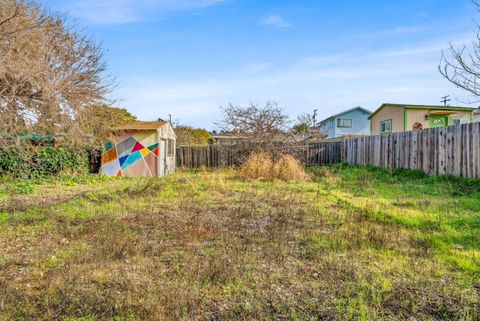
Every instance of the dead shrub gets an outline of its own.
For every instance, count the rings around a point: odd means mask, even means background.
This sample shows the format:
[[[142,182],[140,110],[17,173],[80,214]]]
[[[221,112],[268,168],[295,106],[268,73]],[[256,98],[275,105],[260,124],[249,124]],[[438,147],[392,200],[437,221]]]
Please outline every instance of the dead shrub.
[[[276,179],[284,181],[290,181],[294,180],[301,181],[309,181],[311,178],[306,172],[299,160],[290,155],[282,155],[277,162],[274,163],[269,155],[265,153],[255,153],[250,156],[241,168],[240,173],[242,177],[254,179],[262,179],[267,180]]]
[[[310,176],[306,172],[303,165],[297,159],[290,155],[284,155],[274,164],[272,172],[273,178],[278,179],[285,181],[290,181],[294,180],[299,181],[306,181],[310,180]]]
[[[254,179],[271,179],[272,175],[273,162],[271,158],[268,154],[264,153],[256,153],[251,155],[250,155],[246,162],[242,165],[240,172],[243,177]]]

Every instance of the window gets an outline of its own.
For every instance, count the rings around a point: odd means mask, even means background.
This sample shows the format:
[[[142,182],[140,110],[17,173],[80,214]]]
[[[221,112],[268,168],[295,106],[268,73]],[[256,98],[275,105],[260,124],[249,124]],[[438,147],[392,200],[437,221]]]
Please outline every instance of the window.
[[[457,119],[453,119],[453,124],[456,126],[463,124],[469,123],[470,121],[469,119],[465,118],[455,118]]]
[[[167,142],[167,155],[170,156],[174,156],[175,150],[175,143],[173,139],[168,139]]]
[[[392,119],[380,122],[380,133],[384,134],[385,133],[391,133],[392,131]]]
[[[338,118],[337,121],[337,127],[340,128],[352,128],[352,119],[344,119]]]

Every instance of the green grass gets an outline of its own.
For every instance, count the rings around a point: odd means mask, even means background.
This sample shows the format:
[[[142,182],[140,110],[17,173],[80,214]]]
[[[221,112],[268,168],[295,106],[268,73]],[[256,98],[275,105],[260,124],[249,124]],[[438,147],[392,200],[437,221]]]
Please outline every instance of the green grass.
[[[189,320],[196,319],[243,320],[480,320],[480,181],[445,177],[430,177],[418,172],[337,165],[308,168],[313,178],[311,182],[252,181],[239,178],[235,170],[183,172],[160,179],[141,179],[109,178],[98,176],[62,177],[45,181],[28,181],[0,180],[0,320]]]

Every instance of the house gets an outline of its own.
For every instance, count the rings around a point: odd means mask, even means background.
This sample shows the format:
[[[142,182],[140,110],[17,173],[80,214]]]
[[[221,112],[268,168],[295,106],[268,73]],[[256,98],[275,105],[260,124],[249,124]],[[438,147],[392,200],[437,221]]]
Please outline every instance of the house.
[[[212,144],[215,145],[221,145],[223,146],[234,145],[240,141],[238,140],[242,140],[238,133],[234,132],[226,132],[218,133],[214,131],[213,133],[212,131]]]
[[[371,134],[375,135],[432,128],[443,127],[471,122],[475,108],[450,106],[413,105],[395,104],[385,103],[380,106],[369,118],[371,122]]]
[[[155,121],[153,122],[136,122],[114,128],[112,140],[107,143],[102,155],[100,172],[109,176],[142,177],[144,176],[151,177],[159,177],[175,172],[176,162],[176,136],[170,123],[165,121]]]
[[[370,122],[368,118],[371,114],[370,111],[361,107],[356,107],[351,109],[350,109],[334,115],[321,121],[319,125],[320,130],[330,139],[346,136],[359,136],[370,135]]]

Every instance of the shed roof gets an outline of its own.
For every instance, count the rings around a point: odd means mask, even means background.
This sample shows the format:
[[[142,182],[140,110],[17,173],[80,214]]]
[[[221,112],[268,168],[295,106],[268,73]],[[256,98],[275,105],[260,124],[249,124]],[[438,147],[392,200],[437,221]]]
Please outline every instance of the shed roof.
[[[373,116],[377,114],[380,110],[387,106],[390,107],[397,107],[413,109],[428,109],[441,110],[462,111],[467,111],[472,112],[476,109],[474,108],[469,107],[453,106],[431,105],[422,105],[406,104],[402,104],[384,103],[375,111],[369,116],[369,119],[373,118]]]
[[[166,121],[136,121],[138,122],[134,122],[112,128],[115,130],[156,130],[168,124],[168,122]]]

